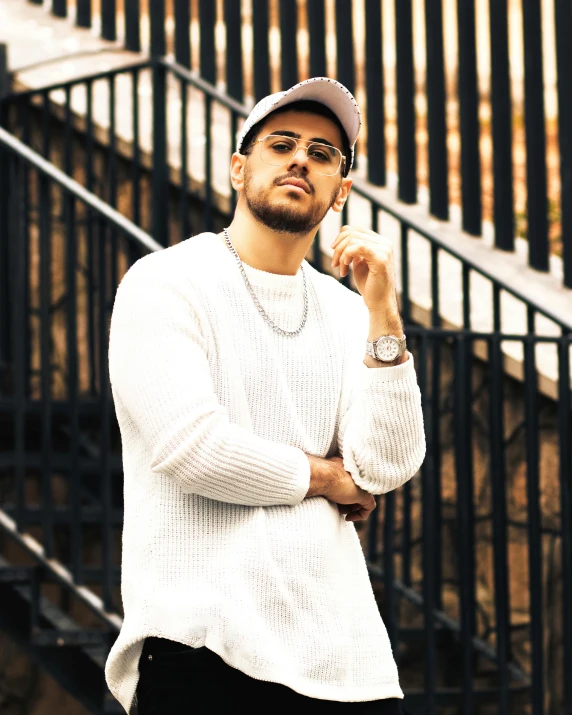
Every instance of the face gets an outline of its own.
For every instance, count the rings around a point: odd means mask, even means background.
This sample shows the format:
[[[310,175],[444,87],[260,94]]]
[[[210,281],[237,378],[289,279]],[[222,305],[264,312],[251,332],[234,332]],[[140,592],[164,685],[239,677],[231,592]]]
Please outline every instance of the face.
[[[328,118],[304,112],[286,111],[276,115],[270,115],[262,127],[257,138],[280,133],[296,137],[301,142],[295,155],[283,166],[275,166],[264,162],[261,158],[259,142],[254,144],[248,156],[241,158],[242,170],[238,185],[233,181],[234,188],[241,191],[250,213],[259,221],[274,231],[305,235],[320,224],[330,208],[341,211],[351,185],[351,179],[343,178],[340,170],[333,176],[318,175],[310,169],[307,156],[303,148],[312,140],[330,144],[343,151],[340,131],[335,123]],[[239,168],[233,159],[232,172]]]

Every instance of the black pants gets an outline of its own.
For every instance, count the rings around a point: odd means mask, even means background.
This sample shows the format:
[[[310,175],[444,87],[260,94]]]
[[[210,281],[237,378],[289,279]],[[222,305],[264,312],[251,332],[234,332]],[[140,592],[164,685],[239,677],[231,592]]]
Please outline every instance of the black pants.
[[[295,715],[396,715],[401,715],[400,699],[392,699],[353,703],[319,700],[302,695],[283,685],[254,679],[225,663],[218,655],[204,647],[194,649],[165,639],[148,638],[145,642],[139,665],[140,676],[137,692],[139,715],[218,715],[225,713],[256,715],[267,715],[278,709],[285,712],[290,707]]]

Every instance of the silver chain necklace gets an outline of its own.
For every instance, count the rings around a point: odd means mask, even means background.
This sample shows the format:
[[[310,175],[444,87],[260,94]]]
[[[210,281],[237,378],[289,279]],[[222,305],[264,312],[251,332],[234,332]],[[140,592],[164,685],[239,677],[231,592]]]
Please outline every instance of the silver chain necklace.
[[[301,268],[303,277],[304,293],[304,311],[302,321],[299,327],[294,331],[288,331],[284,330],[278,326],[271,320],[262,307],[252,288],[245,271],[241,260],[230,240],[227,227],[223,231],[226,243],[235,257],[241,272],[247,288],[256,306],[264,319],[274,331],[282,335],[290,337],[298,335],[301,331],[306,323],[308,311],[308,295],[305,272],[302,265]]]

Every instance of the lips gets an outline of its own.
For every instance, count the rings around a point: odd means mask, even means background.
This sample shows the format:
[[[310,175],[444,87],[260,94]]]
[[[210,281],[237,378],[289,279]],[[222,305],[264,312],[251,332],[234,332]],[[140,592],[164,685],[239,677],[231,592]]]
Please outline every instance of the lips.
[[[290,185],[298,187],[302,189],[309,194],[310,190],[308,184],[302,180],[291,178],[282,181],[279,185],[281,186]]]

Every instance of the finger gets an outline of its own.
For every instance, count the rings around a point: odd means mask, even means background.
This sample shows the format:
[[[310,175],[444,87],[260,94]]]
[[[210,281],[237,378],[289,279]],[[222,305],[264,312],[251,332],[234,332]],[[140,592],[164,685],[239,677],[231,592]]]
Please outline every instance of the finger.
[[[366,229],[347,227],[343,227],[343,228],[330,246],[330,248],[334,248],[334,255],[337,249],[339,249],[343,241],[354,238],[375,244],[390,242],[391,245],[391,241],[372,231]]]
[[[378,260],[378,252],[373,248],[361,241],[357,242],[354,242],[344,248],[339,258],[340,276],[343,277],[349,272],[349,266],[352,262],[354,258],[358,256],[366,261],[368,265]]]

